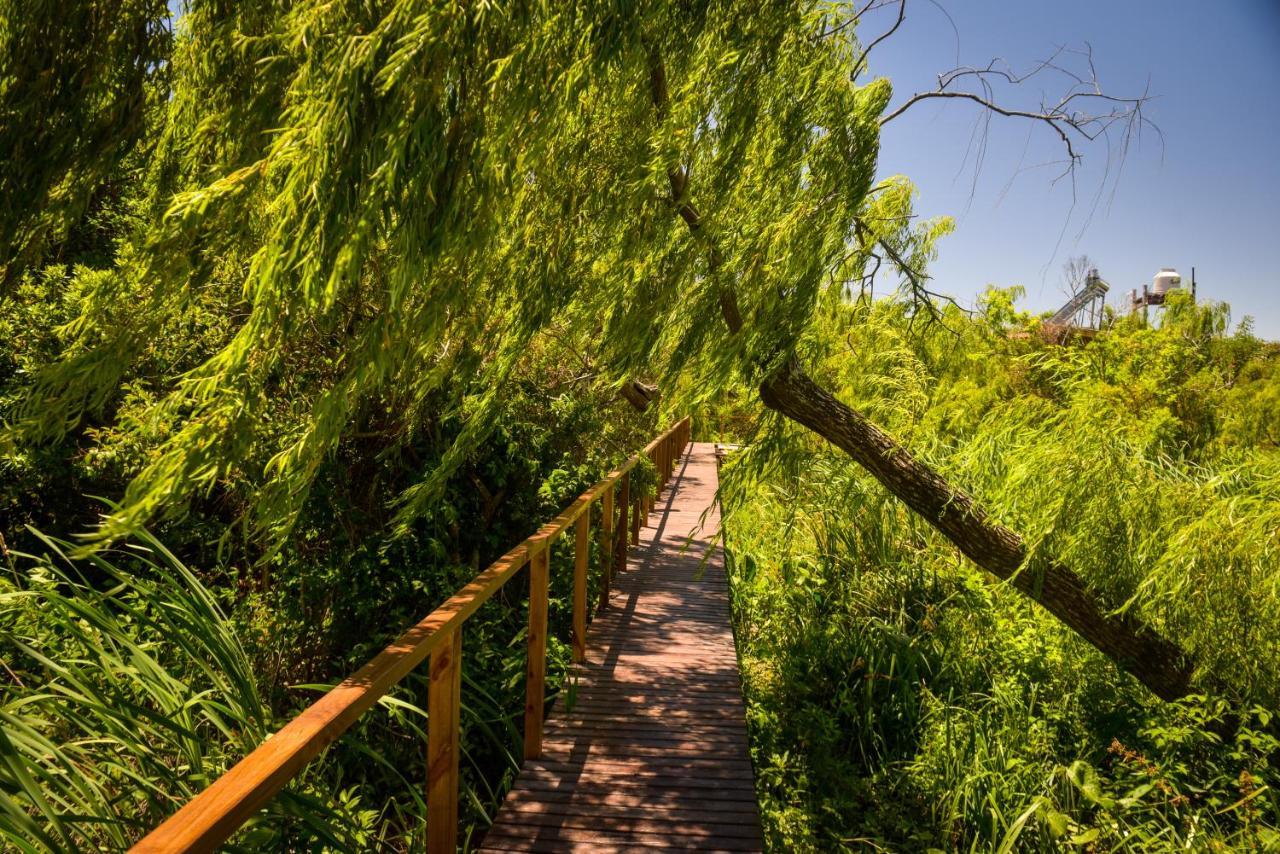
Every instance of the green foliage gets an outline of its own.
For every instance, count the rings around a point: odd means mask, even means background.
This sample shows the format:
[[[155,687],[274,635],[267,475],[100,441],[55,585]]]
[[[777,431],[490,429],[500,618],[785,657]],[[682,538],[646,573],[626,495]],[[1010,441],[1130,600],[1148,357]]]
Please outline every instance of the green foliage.
[[[475,571],[468,566],[433,576],[419,570],[391,600],[362,583],[360,564],[341,581],[350,602],[330,602],[328,619],[296,636],[302,616],[240,600],[233,613],[155,539],[146,534],[116,562],[97,552],[79,563],[66,557],[68,544],[38,536],[49,556],[8,555],[15,582],[0,582],[0,646],[8,677],[0,696],[0,770],[0,838],[21,850],[121,850],[228,769],[331,683],[279,683],[280,679],[300,678],[298,649],[310,650],[309,672],[323,677],[334,671],[333,660],[349,670],[377,651],[380,641],[351,645],[351,637],[398,630],[411,603],[465,582]],[[410,676],[234,838],[231,849],[418,850],[425,844],[425,673]],[[526,592],[516,588],[483,608],[467,625],[461,732],[464,837],[486,827],[520,765],[525,661]],[[553,548],[547,702],[555,702],[569,668],[573,545],[564,539]],[[600,579],[595,571],[589,577],[589,596],[598,596]],[[276,698],[260,683],[261,672],[275,685]],[[322,585],[326,576],[316,571],[307,580]]]
[[[403,535],[438,503],[451,479],[493,430],[524,353],[544,335],[581,343],[603,388],[641,374],[668,380],[667,412],[683,409],[774,363],[803,334],[823,293],[843,290],[878,240],[894,243],[903,257],[923,262],[946,223],[909,228],[910,185],[898,178],[873,187],[880,115],[891,93],[886,80],[858,81],[858,46],[845,7],[800,1],[742,16],[731,4],[532,4],[485,12],[400,0],[383,7],[320,3],[258,3],[190,4],[180,20],[151,144],[153,164],[134,191],[140,213],[111,268],[76,274],[82,295],[59,349],[6,408],[7,439],[17,449],[59,442],[129,390],[129,419],[116,419],[108,444],[143,448],[118,508],[100,526],[100,542],[187,512],[192,503],[231,484],[244,498],[241,518],[254,538],[279,549],[298,524],[320,472],[351,437],[377,429],[395,452],[417,442],[425,419],[439,412],[462,425],[450,447],[400,488],[395,525]],[[718,269],[709,275],[706,245],[690,240],[670,204],[668,172],[678,164],[695,177],[697,206],[714,228]],[[144,365],[156,342],[207,310],[215,318],[190,355],[191,364]],[[716,307],[723,282],[732,282],[742,311],[754,319],[747,334],[726,339]],[[654,61],[663,63],[670,99],[659,117],[649,86]],[[149,380],[141,391],[129,385],[141,367]]]
[[[1214,695],[1161,705],[1045,613],[971,567],[849,460],[797,430],[763,430],[725,470],[723,482],[736,618],[767,837],[775,850],[857,849],[870,843],[891,850],[1269,850],[1280,842],[1275,705],[1280,694],[1280,586],[1275,559],[1280,540],[1277,448],[1260,433],[1245,442],[1240,405],[1271,394],[1280,352],[1242,330],[1228,335],[1223,307],[1174,302],[1155,329],[1125,320],[1085,345],[1051,346],[1033,337],[1009,337],[1032,319],[1017,312],[1015,292],[991,292],[975,318],[947,309],[939,325],[922,327],[893,302],[831,302],[804,345],[821,381],[884,424],[1026,537],[1035,554],[1051,553],[1077,571],[1110,607],[1132,609],[1197,655],[1199,683]]]
[[[200,575],[227,611],[221,628],[241,643],[267,726],[240,728],[234,745],[213,729],[200,732],[206,764],[175,763],[153,773],[149,802],[102,798],[77,813],[111,830],[84,847],[124,848],[211,780],[259,739],[316,698],[315,688],[341,679],[473,576],[475,572],[539,526],[653,433],[653,420],[633,417],[608,389],[580,379],[590,365],[565,364],[566,344],[548,339],[524,353],[486,442],[458,467],[440,502],[416,521],[410,534],[389,540],[395,500],[417,471],[448,451],[462,426],[456,417],[430,410],[414,442],[389,447],[375,420],[365,434],[346,441],[318,472],[312,495],[287,546],[268,557],[233,524],[246,493],[233,481],[163,528],[165,539],[204,565]],[[412,850],[422,845],[425,822],[423,767],[425,679],[415,675],[368,716],[237,842],[248,850],[338,837],[338,850]],[[17,527],[24,520],[81,529],[94,509],[81,493],[112,493],[152,452],[155,440],[129,433],[125,422],[145,403],[135,402],[182,338],[199,342],[204,320],[194,315],[191,325],[155,343],[155,361],[143,366],[127,394],[110,402],[101,425],[57,446],[31,449],[8,458],[4,533],[11,547],[40,552],[44,542]],[[519,580],[467,624],[462,720],[463,834],[486,828],[519,763],[523,703],[525,593]],[[58,333],[59,315],[39,310],[58,293],[75,302],[65,279],[36,282],[3,307],[0,316],[17,334],[1,387],[18,391]],[[553,555],[549,696],[554,699],[569,665],[571,557],[560,544]],[[62,595],[69,602],[111,600],[98,573]],[[29,646],[56,649],[64,629],[55,622],[31,631]],[[88,739],[79,760],[111,768],[125,759],[97,754],[99,743]],[[164,755],[145,734],[115,751]],[[204,680],[166,662],[173,680],[200,692]],[[156,597],[174,596],[162,577],[151,583],[148,569],[124,591],[153,583]],[[131,734],[120,728],[137,709],[122,706],[114,723],[121,743]],[[82,656],[86,674],[103,667],[92,651]],[[87,735],[67,746],[60,730],[47,737],[63,751],[78,745]],[[86,719],[82,733],[108,729],[104,722]],[[129,643],[151,642],[133,637],[129,623],[119,629]],[[600,579],[592,571],[589,595],[598,596]],[[27,799],[16,810],[40,816]],[[14,688],[12,702],[26,702],[27,694]],[[23,672],[24,686],[41,686]],[[123,780],[115,792],[131,791]]]
[[[95,521],[98,550],[153,525],[201,572],[200,581],[157,547],[123,567],[98,556],[25,562],[4,597],[5,708],[4,830],[17,846],[122,848],[314,695],[365,659],[648,437],[669,414],[731,407],[697,426],[753,444],[724,482],[753,737],[770,838],[776,848],[1011,849],[1015,847],[1269,847],[1277,827],[1271,710],[1280,698],[1277,597],[1280,353],[1243,330],[1228,336],[1226,310],[1172,296],[1157,329],[1125,317],[1087,347],[1061,348],[1006,333],[1035,326],[1010,291],[990,291],[976,319],[926,302],[852,298],[878,247],[922,268],[951,221],[911,224],[912,188],[902,177],[874,182],[888,81],[864,78],[852,6],[800,0],[744,10],[729,2],[438,5],[420,0],[187,3],[171,37],[165,3],[0,3],[0,286],[0,508],[5,536],[29,552],[63,547],[24,532],[24,522],[69,534]],[[746,404],[763,374],[796,352],[826,382],[1028,537],[1033,554],[1062,557],[1112,609],[1129,609],[1195,653],[1207,698],[1164,710],[1028,603],[977,575],[844,458]],[[421,847],[422,683],[410,679],[237,841],[245,847]],[[463,725],[465,827],[483,828],[517,764],[522,599],[517,586],[468,623]],[[638,419],[611,400],[620,383],[638,377],[662,381],[662,410]],[[552,626],[565,637],[567,555],[553,554]],[[730,288],[747,325],[727,335],[719,301]],[[568,649],[551,643],[551,683],[563,680]],[[651,469],[634,474],[636,495],[652,487]],[[97,509],[81,493],[124,498]],[[669,92],[659,108],[651,86],[661,75]]]
[[[138,145],[149,146],[149,107],[166,73],[171,41],[165,0],[106,0],[68,5],[44,0],[5,0],[0,7],[0,248],[0,297],[13,288],[29,266],[40,262],[48,250],[66,242],[84,215],[110,191],[110,179]]]
[[[139,827],[191,797],[274,730],[276,723],[262,700],[247,656],[216,598],[157,541],[145,535],[125,558],[130,569],[97,555],[80,565],[65,558],[66,543],[44,538],[46,557],[17,556],[9,562],[17,580],[4,582],[0,597],[0,637],[8,677],[0,701],[0,769],[5,794],[0,800],[0,838],[17,850],[123,850],[137,838]],[[355,845],[351,832],[365,822],[346,792],[335,804],[304,780],[268,809],[268,819],[241,836],[250,851],[273,843],[287,827],[295,837],[345,847]]]

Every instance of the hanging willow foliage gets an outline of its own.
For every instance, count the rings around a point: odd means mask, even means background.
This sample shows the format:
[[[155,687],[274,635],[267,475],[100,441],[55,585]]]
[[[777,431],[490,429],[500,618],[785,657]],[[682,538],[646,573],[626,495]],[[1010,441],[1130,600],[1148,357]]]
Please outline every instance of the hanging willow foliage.
[[[429,503],[451,468],[482,437],[507,375],[532,337],[552,322],[594,337],[611,380],[695,370],[704,395],[779,357],[806,325],[820,290],[844,279],[837,268],[861,269],[854,219],[888,222],[897,235],[910,201],[895,182],[872,192],[878,141],[876,121],[890,97],[887,82],[853,80],[859,50],[851,27],[832,32],[849,9],[823,3],[777,3],[744,15],[730,4],[575,4],[297,3],[259,3],[192,3],[181,18],[149,189],[155,213],[122,251],[120,265],[89,288],[64,359],[43,373],[13,419],[8,435],[23,441],[55,440],[104,403],[156,335],[212,292],[220,293],[232,327],[220,349],[163,391],[146,420],[165,440],[98,534],[107,539],[132,531],[266,453],[269,461],[257,480],[256,524],[273,541],[288,533],[320,463],[371,408],[393,414],[402,436],[411,437],[426,400],[449,378],[467,377],[468,427],[451,454],[403,495],[399,520],[405,525]],[[689,241],[670,209],[665,174],[673,161],[687,164],[723,263],[708,271],[705,246]],[[742,310],[756,320],[747,335],[729,339],[717,313],[717,281],[733,280]],[[672,99],[663,121],[656,121],[649,91],[650,53],[665,55]],[[297,353],[323,354],[326,370],[303,381],[293,374]]]
[[[89,0],[71,3],[0,1],[0,152],[0,297],[6,292],[25,268],[40,261],[49,245],[61,239],[89,205],[94,191],[140,143],[147,144],[147,98],[162,81],[171,41],[165,0]]]

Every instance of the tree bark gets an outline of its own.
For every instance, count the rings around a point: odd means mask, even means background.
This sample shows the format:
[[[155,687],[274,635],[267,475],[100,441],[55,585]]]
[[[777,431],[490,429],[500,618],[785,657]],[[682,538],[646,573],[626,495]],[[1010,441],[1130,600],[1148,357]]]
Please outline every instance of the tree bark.
[[[659,390],[657,386],[643,383],[637,380],[630,380],[620,388],[620,394],[625,399],[639,412],[645,412],[651,403],[659,397]]]
[[[760,384],[760,394],[767,407],[810,429],[840,449],[871,473],[883,486],[955,544],[962,553],[981,568],[1006,581],[1038,603],[1165,701],[1188,694],[1191,669],[1184,653],[1131,615],[1106,613],[1080,577],[1069,568],[1051,558],[1040,572],[1023,568],[1027,548],[1019,534],[992,520],[966,492],[956,489],[870,421],[816,384],[793,360]]]

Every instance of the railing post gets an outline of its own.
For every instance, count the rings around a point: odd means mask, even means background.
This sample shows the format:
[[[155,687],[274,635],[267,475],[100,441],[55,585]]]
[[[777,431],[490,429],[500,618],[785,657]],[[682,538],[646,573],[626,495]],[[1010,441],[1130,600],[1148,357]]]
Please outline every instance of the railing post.
[[[657,448],[656,446],[651,457],[655,471],[655,485],[654,492],[648,500],[648,507],[650,514],[656,506],[663,487],[662,464],[662,447],[663,443],[659,442]],[[646,514],[646,525],[648,521]]]
[[[656,474],[656,485],[654,501],[656,507],[666,482],[665,471],[665,458],[666,438],[663,438],[658,444],[654,452],[654,458]]]
[[[623,475],[618,502],[618,542],[616,546],[615,568],[618,574],[626,570],[627,546],[629,540],[630,492],[630,471]]]
[[[573,598],[573,658],[575,662],[585,661],[586,651],[586,615],[587,575],[589,551],[589,529],[591,508],[589,504],[577,519],[575,530],[575,556]]]
[[[650,494],[647,490],[644,495],[640,497],[639,518],[641,527],[646,526],[648,522],[648,517],[649,513],[652,508],[652,499]],[[656,476],[657,464],[655,451],[646,455],[655,472],[655,484],[656,482]]]
[[[642,524],[641,507],[645,500],[642,496],[638,498],[630,504],[631,518],[630,542],[634,547],[639,545],[640,528]]]
[[[614,567],[613,555],[615,547],[613,537],[613,513],[615,484],[611,483],[605,489],[602,504],[600,539],[600,546],[602,569],[602,580],[599,605],[602,609],[607,606],[609,589]]]
[[[430,655],[428,706],[427,833],[427,850],[429,854],[453,854],[457,847],[458,812],[459,722],[461,663],[461,626],[453,631],[451,637],[434,649]]]
[[[528,641],[524,735],[524,759],[535,759],[540,757],[542,748],[548,603],[549,560],[551,545],[551,538],[543,538],[534,544],[535,551],[529,562],[530,577]]]

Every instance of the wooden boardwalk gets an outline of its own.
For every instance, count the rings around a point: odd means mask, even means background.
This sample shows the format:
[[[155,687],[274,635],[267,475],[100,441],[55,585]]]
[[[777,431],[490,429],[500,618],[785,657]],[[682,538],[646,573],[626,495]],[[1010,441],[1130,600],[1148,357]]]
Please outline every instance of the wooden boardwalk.
[[[481,845],[481,851],[585,851],[614,852],[665,849],[712,851],[760,851],[761,838],[722,555],[711,543],[720,526],[714,500],[718,479],[713,445],[693,443],[678,464],[675,477],[657,502],[611,593],[607,610],[592,623],[587,661],[578,667],[579,683],[571,710],[558,704],[547,721],[541,759],[528,760]]]

